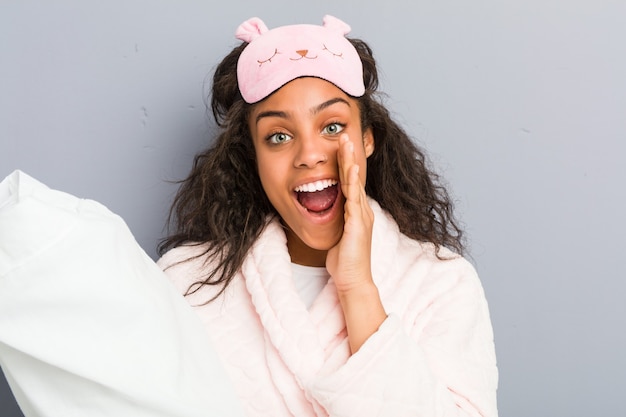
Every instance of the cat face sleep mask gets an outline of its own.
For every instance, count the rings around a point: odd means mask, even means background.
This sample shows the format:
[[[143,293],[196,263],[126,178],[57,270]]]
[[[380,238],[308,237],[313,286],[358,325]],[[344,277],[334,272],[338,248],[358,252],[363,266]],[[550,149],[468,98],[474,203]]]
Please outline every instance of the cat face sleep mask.
[[[351,29],[349,25],[334,17],[328,15],[324,17],[322,26],[303,24],[284,26],[269,30],[261,19],[254,17],[241,24],[236,32],[236,38],[249,43],[238,58],[237,71],[238,86],[243,98],[246,102],[252,104],[260,101],[287,83],[297,78],[306,76],[317,77],[332,83],[352,97],[361,97],[365,91],[363,79],[362,64],[357,51],[345,36]]]

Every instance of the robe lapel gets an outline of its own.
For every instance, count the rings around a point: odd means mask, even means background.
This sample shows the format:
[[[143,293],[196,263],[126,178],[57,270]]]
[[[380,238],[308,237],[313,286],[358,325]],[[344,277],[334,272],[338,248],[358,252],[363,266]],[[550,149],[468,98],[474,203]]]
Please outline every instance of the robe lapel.
[[[276,350],[289,371],[295,376],[301,386],[316,374],[323,364],[324,358],[324,350],[321,344],[318,329],[296,291],[291,272],[290,258],[286,248],[286,239],[283,231],[278,222],[274,221],[270,223],[252,249],[242,267],[242,271],[248,292],[266,332],[266,339]]]

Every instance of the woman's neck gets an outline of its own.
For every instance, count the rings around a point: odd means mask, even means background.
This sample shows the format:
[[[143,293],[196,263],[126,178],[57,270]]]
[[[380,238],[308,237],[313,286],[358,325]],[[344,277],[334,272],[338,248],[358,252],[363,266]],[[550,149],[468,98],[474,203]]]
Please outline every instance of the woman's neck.
[[[327,250],[317,250],[308,246],[294,233],[290,230],[286,228],[287,244],[287,248],[291,258],[291,262],[300,265],[318,267],[325,267]]]

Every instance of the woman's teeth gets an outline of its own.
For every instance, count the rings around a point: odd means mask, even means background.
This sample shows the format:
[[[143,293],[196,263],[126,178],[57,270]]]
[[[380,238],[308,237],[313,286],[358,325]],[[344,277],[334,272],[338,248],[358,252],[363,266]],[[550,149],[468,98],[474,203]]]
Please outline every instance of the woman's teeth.
[[[295,188],[295,192],[313,192],[320,191],[337,184],[337,180],[325,179],[326,180],[321,180],[301,185]]]

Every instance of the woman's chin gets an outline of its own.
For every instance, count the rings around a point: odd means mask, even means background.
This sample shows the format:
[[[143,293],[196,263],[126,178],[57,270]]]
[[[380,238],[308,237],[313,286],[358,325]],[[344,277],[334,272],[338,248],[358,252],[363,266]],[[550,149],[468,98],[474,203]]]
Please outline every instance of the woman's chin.
[[[329,233],[308,233],[304,236],[298,236],[289,229],[287,235],[287,244],[289,253],[293,262],[298,264],[312,266],[324,266],[327,252],[332,248],[337,245],[341,238],[343,228],[341,232]]]

